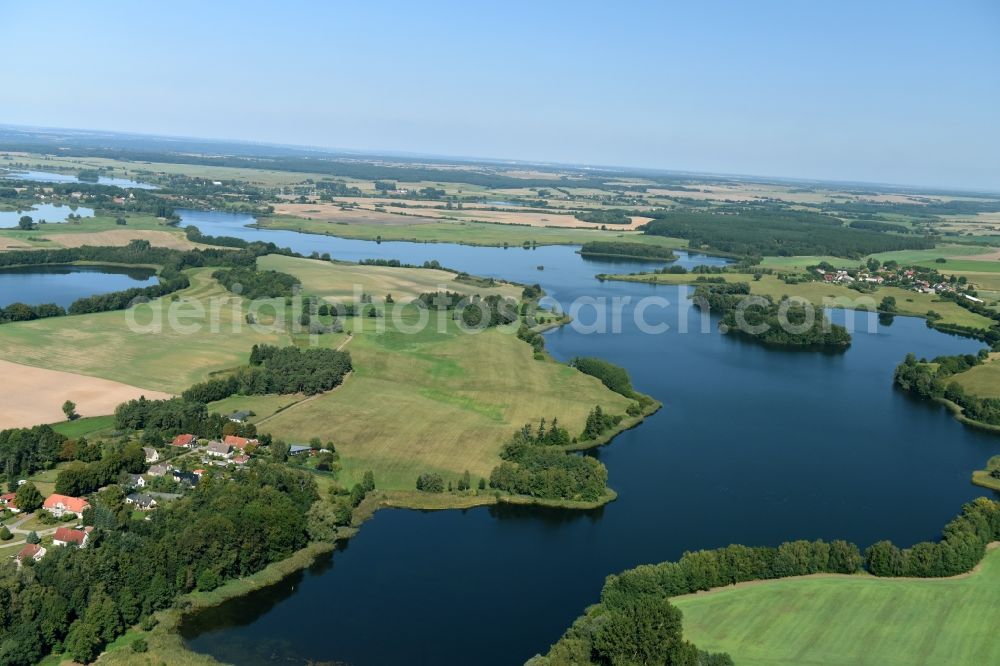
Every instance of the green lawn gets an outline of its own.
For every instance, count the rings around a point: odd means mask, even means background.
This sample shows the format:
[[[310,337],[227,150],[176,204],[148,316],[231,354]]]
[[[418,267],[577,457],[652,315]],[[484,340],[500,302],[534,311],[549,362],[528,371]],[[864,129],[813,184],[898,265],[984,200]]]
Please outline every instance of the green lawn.
[[[372,295],[376,301],[382,301],[388,293],[399,303],[411,301],[422,293],[441,290],[480,295],[498,294],[519,300],[522,288],[505,283],[494,288],[481,288],[455,281],[456,274],[441,270],[359,265],[290,257],[279,255],[268,255],[258,259],[258,266],[262,269],[268,269],[292,274],[301,281],[305,293],[322,297],[331,301],[356,302],[359,291]]]
[[[176,295],[178,302],[169,296],[127,311],[116,311],[12,323],[0,326],[0,358],[24,364],[110,379],[149,389],[178,392],[205,378],[212,372],[245,364],[253,343],[288,344],[290,337],[283,331],[256,331],[244,323],[244,307],[234,302],[231,297],[211,276],[213,268],[191,270],[192,286]],[[128,324],[130,317],[152,332],[132,332]],[[158,331],[151,325],[157,317],[162,324]],[[213,331],[211,321],[218,321],[218,326]]]
[[[672,247],[686,247],[687,241],[679,239],[644,235],[639,232],[621,232],[571,228],[535,227],[507,224],[497,224],[468,221],[448,221],[430,222],[416,217],[414,224],[342,224],[326,221],[277,216],[260,218],[259,225],[267,228],[284,229],[356,239],[373,240],[379,237],[387,241],[437,242],[489,246],[520,246],[526,241],[541,244],[581,244],[588,241],[609,240],[622,240]]]
[[[224,415],[229,415],[236,411],[251,411],[256,414],[248,420],[255,423],[260,420],[271,416],[303,399],[305,396],[301,394],[287,395],[278,395],[270,394],[264,395],[232,396],[222,400],[210,403],[208,407],[211,412],[217,412]]]
[[[987,555],[978,572],[963,578],[941,579],[882,579],[866,576],[836,576],[795,578],[765,582],[677,598],[672,601],[684,612],[684,636],[703,650],[728,652],[739,666],[912,666],[916,664],[959,666],[980,666],[1000,663],[1000,640],[996,639],[1000,620],[1000,550],[994,549]]]
[[[489,476],[504,441],[522,424],[555,417],[575,435],[581,431],[588,411],[597,403],[611,413],[622,414],[629,401],[605,388],[599,381],[553,360],[534,360],[531,347],[516,338],[512,331],[490,330],[476,334],[461,333],[447,316],[443,320],[444,332],[439,332],[436,320],[422,332],[408,335],[392,329],[391,323],[382,334],[374,330],[388,322],[358,317],[345,323],[356,335],[346,348],[352,355],[355,370],[342,386],[315,399],[305,400],[261,424],[261,429],[291,442],[303,442],[314,436],[334,442],[345,466],[340,481],[347,486],[359,479],[365,470],[373,469],[380,490],[411,490],[420,472],[439,472],[455,482],[466,468],[476,478]],[[405,324],[415,322],[416,307],[410,306]]]
[[[72,421],[66,421],[54,424],[52,428],[61,434],[71,438],[75,438],[93,433],[102,430],[113,428],[115,422],[113,416],[109,415],[101,416],[81,418]]]
[[[985,363],[953,376],[949,381],[957,381],[967,392],[980,397],[987,397],[1000,398],[1000,358],[995,358]]]

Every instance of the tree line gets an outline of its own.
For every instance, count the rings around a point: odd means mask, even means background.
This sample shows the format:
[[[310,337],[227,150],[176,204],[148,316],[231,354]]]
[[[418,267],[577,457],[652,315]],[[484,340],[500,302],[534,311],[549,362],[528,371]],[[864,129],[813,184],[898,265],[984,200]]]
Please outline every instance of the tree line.
[[[831,323],[822,310],[811,305],[786,298],[777,303],[769,296],[754,295],[748,306],[740,307],[751,295],[749,283],[711,282],[707,279],[699,283],[692,296],[693,304],[700,309],[706,309],[721,314],[720,328],[727,332],[773,347],[793,349],[818,349],[843,352],[851,343],[851,336],[845,327]],[[737,315],[739,311],[742,316],[742,323]]]
[[[251,300],[293,296],[301,286],[301,282],[295,277],[286,273],[270,270],[259,270],[255,265],[215,270],[211,276],[229,291]]]
[[[607,578],[599,602],[580,616],[545,656],[537,656],[527,663],[531,666],[567,666],[571,664],[673,664],[689,666],[720,666],[733,663],[729,656],[700,654],[694,646],[683,641],[681,611],[668,602],[671,597],[743,582],[822,573],[854,574],[864,569],[876,576],[942,577],[968,572],[984,557],[987,543],[1000,539],[1000,503],[983,497],[964,505],[960,514],[945,526],[941,541],[920,543],[902,551],[887,540],[872,545],[862,554],[856,545],[845,541],[790,541],[774,547],[752,547],[735,544],[716,549],[687,552],[677,561],[641,566]]]
[[[677,255],[669,248],[657,245],[638,243],[610,241],[590,241],[582,244],[580,252],[581,256],[616,257],[642,259],[661,261],[676,261]]]

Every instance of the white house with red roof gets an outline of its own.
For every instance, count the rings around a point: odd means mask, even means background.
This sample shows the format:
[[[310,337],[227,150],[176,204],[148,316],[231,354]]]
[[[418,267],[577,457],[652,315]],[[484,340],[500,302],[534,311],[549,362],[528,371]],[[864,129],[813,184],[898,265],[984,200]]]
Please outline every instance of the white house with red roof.
[[[11,511],[18,514],[21,510],[17,508],[15,503],[16,497],[16,493],[6,493],[0,496],[0,507]]]
[[[88,527],[83,530],[79,530],[65,527],[58,527],[53,536],[53,546],[61,546],[74,545],[82,548],[86,547],[90,532],[92,528]]]
[[[43,506],[44,509],[54,516],[59,517],[69,514],[73,514],[81,518],[83,511],[90,507],[86,499],[56,494],[53,494],[45,499]]]
[[[247,446],[253,445],[255,446],[259,444],[259,440],[241,437],[233,435],[228,435],[224,437],[224,443],[236,449],[243,451],[245,450]]]
[[[172,445],[178,447],[190,448],[193,447],[197,444],[197,437],[193,434],[179,434],[172,441]]]
[[[15,559],[19,567],[23,561],[30,559],[36,562],[42,559],[46,553],[46,549],[38,544],[27,544],[15,555]]]

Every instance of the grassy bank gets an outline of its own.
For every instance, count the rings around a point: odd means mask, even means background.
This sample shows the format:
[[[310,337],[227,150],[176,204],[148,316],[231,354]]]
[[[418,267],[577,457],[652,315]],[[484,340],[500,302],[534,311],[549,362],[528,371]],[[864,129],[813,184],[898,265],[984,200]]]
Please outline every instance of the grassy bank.
[[[786,579],[746,584],[672,599],[684,614],[684,636],[705,650],[728,652],[740,666],[797,666],[808,663],[829,666],[909,666],[913,664],[946,664],[957,666],[1000,663],[1000,643],[995,638],[995,629],[1000,623],[1000,606],[995,602],[1000,591],[1000,550],[993,548],[973,573],[948,579],[887,579],[864,575],[847,576],[829,575]]]

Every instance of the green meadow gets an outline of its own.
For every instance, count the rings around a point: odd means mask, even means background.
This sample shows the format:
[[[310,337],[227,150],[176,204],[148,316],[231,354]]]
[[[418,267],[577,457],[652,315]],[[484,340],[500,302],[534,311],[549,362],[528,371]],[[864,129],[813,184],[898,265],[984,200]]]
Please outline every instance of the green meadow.
[[[996,640],[1000,617],[1000,549],[992,549],[974,574],[948,579],[891,579],[866,576],[819,576],[760,582],[681,597],[672,600],[683,612],[684,635],[702,650],[727,652],[739,666],[903,666],[943,664],[950,666],[981,666],[1000,663],[1000,640]]]
[[[546,357],[536,361],[530,346],[517,338],[511,328],[465,333],[447,316],[418,333],[403,333],[384,319],[356,318],[345,323],[355,335],[345,348],[351,353],[355,370],[341,387],[318,397],[302,401],[267,420],[260,429],[291,442],[303,442],[314,436],[334,442],[344,467],[339,481],[346,486],[358,480],[366,469],[373,470],[380,490],[412,490],[418,474],[434,471],[455,482],[466,469],[475,477],[486,477],[499,460],[498,454],[504,442],[524,423],[557,418],[574,435],[581,433],[588,411],[598,404],[611,413],[622,414],[630,401],[607,389],[596,379]],[[402,326],[417,323],[417,308],[409,305]]]
[[[354,239],[373,240],[454,243],[470,245],[520,247],[526,242],[541,245],[564,244],[581,244],[589,241],[608,240],[626,240],[630,242],[648,243],[668,247],[686,247],[687,241],[680,239],[644,235],[638,232],[603,231],[599,229],[546,227],[466,221],[428,221],[422,218],[414,218],[413,224],[341,224],[333,222],[292,217],[260,217],[259,225],[265,228],[282,229]]]
[[[289,336],[283,329],[258,332],[244,323],[245,305],[239,303],[211,277],[212,268],[190,270],[192,286],[176,294],[127,310],[51,318],[0,325],[0,358],[29,365],[109,379],[144,388],[176,393],[207,377],[210,373],[246,363],[252,345],[256,343],[289,344]],[[138,326],[135,333],[130,327],[130,320]],[[170,326],[171,318],[180,325]],[[213,331],[212,321],[219,322]]]

